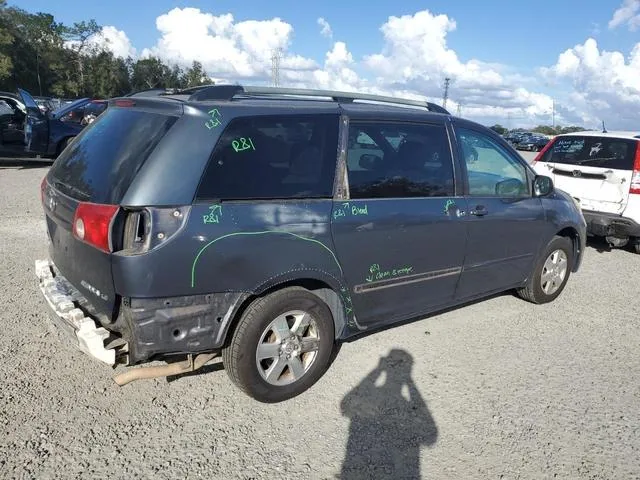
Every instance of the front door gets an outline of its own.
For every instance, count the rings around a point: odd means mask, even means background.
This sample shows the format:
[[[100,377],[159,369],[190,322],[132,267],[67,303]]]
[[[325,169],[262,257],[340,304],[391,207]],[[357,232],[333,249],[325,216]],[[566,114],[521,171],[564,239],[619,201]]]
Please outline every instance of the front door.
[[[532,197],[531,178],[521,158],[513,154],[488,135],[472,128],[456,127],[459,150],[464,158],[463,167],[465,167],[468,186],[466,196],[469,210],[465,216],[468,227],[469,242],[464,266],[456,296],[459,300],[511,287],[525,279],[531,272],[536,253],[540,250],[542,235],[545,225],[545,215],[540,198]]]
[[[25,151],[29,153],[38,154],[44,154],[47,152],[49,139],[49,125],[48,118],[45,114],[41,112],[37,104],[30,94],[22,89],[17,89],[23,101],[27,111],[26,121],[24,129],[25,135]]]
[[[466,243],[466,225],[461,212],[467,209],[464,197],[455,195],[453,162],[445,124],[402,124],[351,121],[349,128],[349,143],[347,154],[349,200],[335,201],[332,216],[332,234],[344,277],[348,285],[357,322],[363,326],[388,323],[417,315],[452,300],[464,259]]]

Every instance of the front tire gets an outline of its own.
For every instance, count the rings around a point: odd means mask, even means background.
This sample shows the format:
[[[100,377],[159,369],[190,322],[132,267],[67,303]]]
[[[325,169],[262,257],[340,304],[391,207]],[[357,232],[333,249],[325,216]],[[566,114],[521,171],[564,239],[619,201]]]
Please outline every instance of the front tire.
[[[531,276],[526,286],[516,292],[520,297],[530,302],[537,304],[549,303],[556,299],[563,291],[570,276],[570,273],[573,267],[573,247],[571,239],[567,237],[554,236],[537,263]]]
[[[276,403],[295,397],[308,389],[319,380],[329,365],[334,344],[334,324],[330,308],[318,297],[302,287],[292,287],[274,292],[251,303],[241,316],[229,344],[223,351],[223,363],[230,378],[237,386],[254,399],[264,403]]]

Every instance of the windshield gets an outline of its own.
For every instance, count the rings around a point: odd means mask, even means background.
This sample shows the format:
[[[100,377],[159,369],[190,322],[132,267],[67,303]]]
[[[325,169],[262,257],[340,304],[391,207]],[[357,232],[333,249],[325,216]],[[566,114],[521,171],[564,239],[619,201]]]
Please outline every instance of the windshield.
[[[632,170],[633,168],[637,144],[637,140],[594,136],[568,136],[566,137],[557,137],[553,144],[545,154],[541,161],[553,163],[599,167],[621,170]]]
[[[138,171],[160,141],[175,122],[177,117],[114,107],[108,109],[93,123],[84,130],[63,152],[55,162],[51,170],[50,179],[56,187],[68,195],[79,200],[97,203],[116,204],[120,202]]]

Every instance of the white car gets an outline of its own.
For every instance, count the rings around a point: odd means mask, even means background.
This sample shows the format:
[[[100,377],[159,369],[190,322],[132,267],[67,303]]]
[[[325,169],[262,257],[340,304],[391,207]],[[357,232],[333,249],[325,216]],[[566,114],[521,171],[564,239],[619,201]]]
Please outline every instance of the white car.
[[[609,132],[586,131],[556,136],[536,157],[532,165],[538,174],[551,177],[556,187],[573,196],[580,206],[586,219],[588,235],[605,237],[610,246],[623,247],[630,243],[633,247],[636,253],[640,253],[640,131],[625,131]]]

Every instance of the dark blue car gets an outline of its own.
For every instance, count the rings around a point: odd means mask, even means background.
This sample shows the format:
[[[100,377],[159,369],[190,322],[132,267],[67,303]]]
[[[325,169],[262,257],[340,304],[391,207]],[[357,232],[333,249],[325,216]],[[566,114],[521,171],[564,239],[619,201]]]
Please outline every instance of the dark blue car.
[[[55,321],[64,327],[82,350],[108,364],[132,365],[187,355],[188,360],[159,367],[133,369],[115,378],[120,385],[135,379],[174,374],[199,368],[219,353],[232,380],[245,392],[263,402],[278,402],[300,394],[322,377],[339,342],[397,323],[510,290],[534,304],[555,301],[581,263],[586,239],[585,221],[574,199],[553,186],[551,178],[539,175],[495,132],[471,121],[453,117],[431,103],[336,92],[229,86],[206,87],[189,93],[118,99],[57,158],[41,186],[49,243],[49,258],[36,263],[36,272]]]
[[[88,98],[82,98],[62,106],[56,110],[44,112],[32,96],[22,89],[18,89],[21,101],[7,96],[5,102],[13,111],[7,111],[0,123],[1,137],[0,154],[6,156],[38,156],[54,158],[59,155],[75,136],[79,134],[85,127],[99,116],[107,108],[107,102]]]

